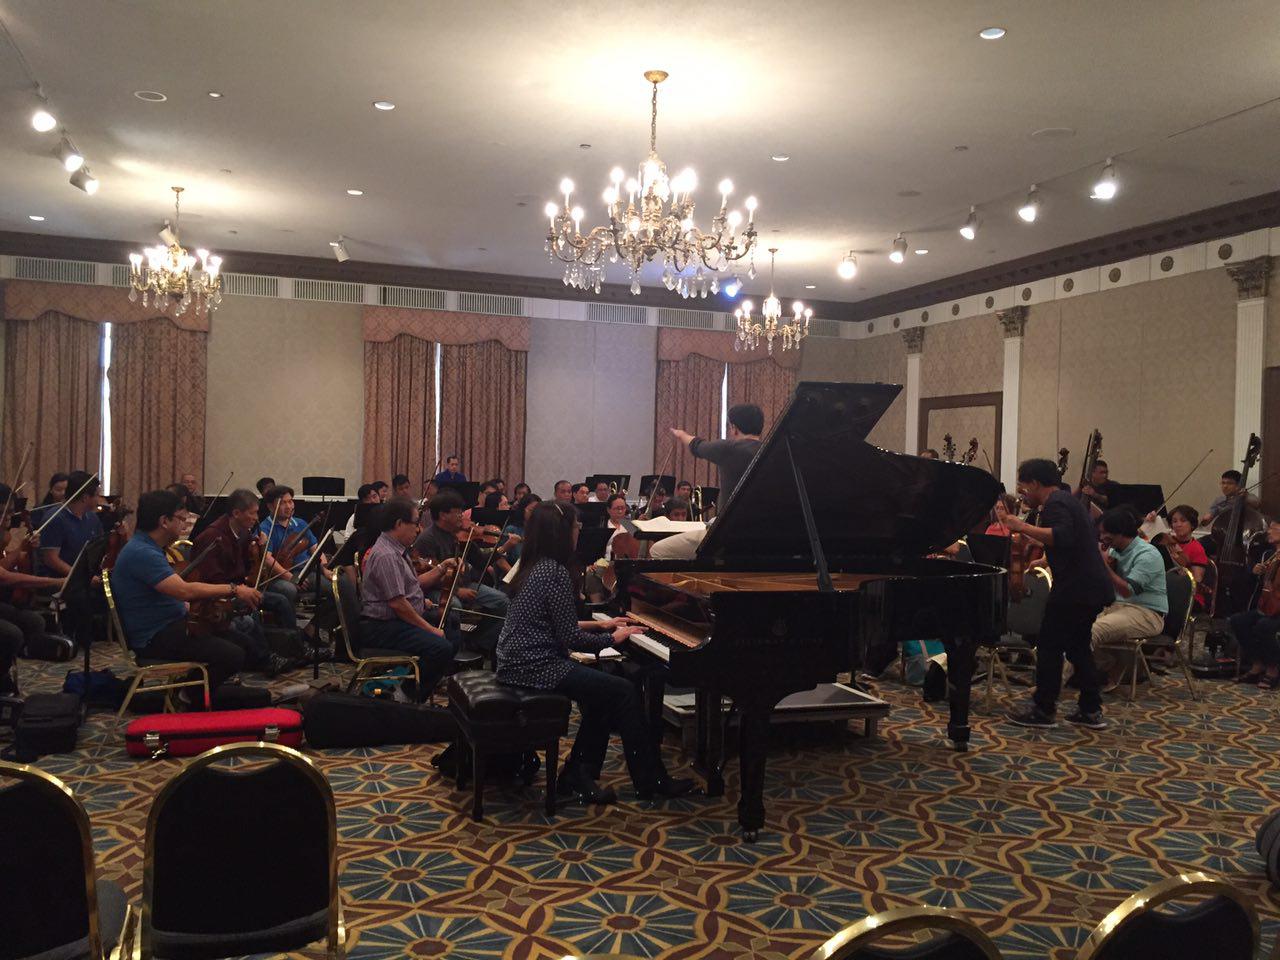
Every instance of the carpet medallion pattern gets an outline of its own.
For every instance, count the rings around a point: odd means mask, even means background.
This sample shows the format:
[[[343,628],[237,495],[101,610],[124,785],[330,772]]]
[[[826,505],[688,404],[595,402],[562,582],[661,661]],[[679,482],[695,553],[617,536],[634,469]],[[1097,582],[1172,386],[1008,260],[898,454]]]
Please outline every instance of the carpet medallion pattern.
[[[552,821],[541,810],[541,777],[529,790],[489,788],[484,824],[470,821],[468,800],[429,765],[436,747],[309,751],[333,787],[337,808],[342,884],[354,958],[557,958],[569,953],[614,951],[667,960],[800,958],[834,931],[872,911],[918,903],[957,907],[988,931],[1008,958],[1070,958],[1096,921],[1132,891],[1179,870],[1201,869],[1230,878],[1256,900],[1268,949],[1280,925],[1280,898],[1269,889],[1251,839],[1258,824],[1280,801],[1280,698],[1227,684],[1202,685],[1207,699],[1193,703],[1179,684],[1160,678],[1134,705],[1108,701],[1109,730],[1022,730],[978,712],[971,753],[951,753],[938,739],[944,715],[908,689],[882,683],[877,691],[894,705],[877,738],[810,734],[774,745],[766,788],[769,821],[758,843],[746,846],[736,838],[736,766],[730,765],[728,798],[686,798],[651,811],[637,807],[615,750],[604,773],[625,801],[610,808],[565,807]],[[127,759],[111,714],[93,713],[74,754],[45,757],[38,765],[66,781],[90,813],[100,873],[139,895],[146,814],[156,791],[178,768],[178,761],[139,762]],[[26,691],[57,689],[67,665],[23,663]],[[95,652],[95,666],[128,667]],[[679,753],[668,747],[668,765],[680,766]]]

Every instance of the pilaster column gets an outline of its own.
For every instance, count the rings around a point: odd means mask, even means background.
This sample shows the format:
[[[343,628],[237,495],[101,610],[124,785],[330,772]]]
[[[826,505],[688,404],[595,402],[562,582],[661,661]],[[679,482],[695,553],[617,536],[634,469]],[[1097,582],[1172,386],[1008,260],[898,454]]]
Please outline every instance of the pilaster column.
[[[1028,310],[1027,306],[1017,306],[997,311],[996,318],[1000,325],[1004,340],[1003,383],[1002,387],[1000,480],[1005,484],[1006,489],[1012,491],[1016,485],[1016,474],[1019,455],[1018,443],[1022,349]]]
[[[1266,317],[1266,298],[1272,261],[1268,255],[1226,267],[1238,289],[1234,421],[1234,448],[1230,455],[1233,461],[1243,455],[1250,433],[1261,434],[1263,404],[1262,399]]]
[[[925,330],[922,326],[901,331],[907,351],[905,453],[913,455],[919,453],[919,415],[921,384],[920,369],[925,337]]]

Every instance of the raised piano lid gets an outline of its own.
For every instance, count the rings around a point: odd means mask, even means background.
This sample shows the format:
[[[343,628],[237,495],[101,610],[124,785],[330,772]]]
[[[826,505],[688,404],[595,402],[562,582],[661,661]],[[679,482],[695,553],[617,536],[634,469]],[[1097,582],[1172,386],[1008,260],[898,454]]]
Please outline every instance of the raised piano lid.
[[[867,443],[865,438],[903,388],[896,384],[801,382],[698,550],[697,558],[720,565],[743,561],[812,557],[792,465],[792,453],[802,475],[823,552],[833,569],[840,568],[841,559],[918,556],[946,547],[968,532],[991,508],[1001,488],[993,476],[978,468],[890,452]]]

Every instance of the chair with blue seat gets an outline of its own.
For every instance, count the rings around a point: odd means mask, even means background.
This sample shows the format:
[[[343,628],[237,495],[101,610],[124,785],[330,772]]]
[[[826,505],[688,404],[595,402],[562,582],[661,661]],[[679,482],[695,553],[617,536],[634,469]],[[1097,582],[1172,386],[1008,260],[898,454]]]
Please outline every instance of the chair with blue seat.
[[[104,960],[120,941],[129,909],[123,891],[116,883],[97,879],[89,819],[83,806],[62,781],[32,766],[0,762],[0,899],[0,960]]]

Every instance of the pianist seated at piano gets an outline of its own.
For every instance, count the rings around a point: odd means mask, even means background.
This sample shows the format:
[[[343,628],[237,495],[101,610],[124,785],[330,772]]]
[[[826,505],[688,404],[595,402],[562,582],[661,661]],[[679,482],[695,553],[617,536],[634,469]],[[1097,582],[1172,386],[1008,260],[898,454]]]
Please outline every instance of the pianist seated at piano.
[[[691,519],[690,514],[690,505],[688,501],[680,497],[673,497],[665,504],[664,515],[669,519],[675,522],[687,522]]]
[[[621,734],[625,761],[638,799],[642,802],[688,793],[694,781],[669,776],[649,733],[636,687],[628,680],[575,661],[569,653],[598,653],[610,647],[625,646],[629,637],[642,630],[619,619],[596,622],[577,621],[572,580],[568,571],[580,527],[576,509],[554,501],[535,506],[526,525],[523,555],[512,585],[513,599],[496,649],[497,680],[511,685],[559,692],[576,702],[582,715],[579,727],[559,789],[585,803],[611,803],[617,800],[616,792],[597,784],[612,731]]]

